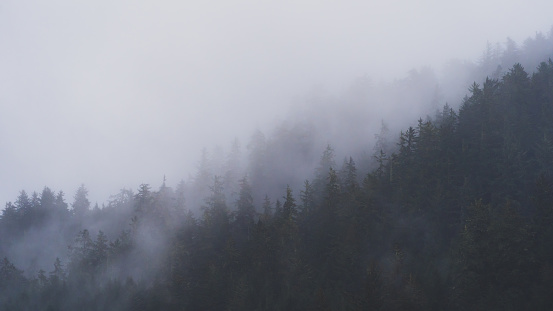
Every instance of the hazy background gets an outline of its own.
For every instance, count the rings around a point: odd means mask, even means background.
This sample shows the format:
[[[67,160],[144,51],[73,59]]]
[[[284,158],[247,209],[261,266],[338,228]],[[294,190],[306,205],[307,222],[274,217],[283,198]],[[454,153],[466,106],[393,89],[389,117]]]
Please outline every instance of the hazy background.
[[[553,2],[549,1],[332,1],[165,1],[47,1],[3,0],[0,4],[0,203],[15,200],[20,190],[41,191],[44,186],[64,191],[69,202],[81,182],[89,188],[91,201],[101,203],[124,186],[135,190],[140,183],[151,183],[156,189],[166,174],[170,186],[193,174],[202,148],[218,144],[227,148],[233,138],[238,137],[245,145],[254,128],[267,129],[294,110],[293,104],[305,95],[320,89],[332,94],[350,86],[357,77],[368,76],[374,81],[403,78],[412,67],[431,65],[437,72],[448,59],[478,60],[487,42],[504,42],[508,36],[519,43],[537,31],[547,33],[552,25]]]

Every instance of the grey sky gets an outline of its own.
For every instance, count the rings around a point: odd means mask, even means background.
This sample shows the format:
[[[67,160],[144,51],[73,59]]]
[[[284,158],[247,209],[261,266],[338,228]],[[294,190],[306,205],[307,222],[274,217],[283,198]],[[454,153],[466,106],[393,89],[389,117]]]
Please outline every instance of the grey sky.
[[[123,187],[135,189],[142,182],[158,187],[165,173],[171,186],[192,173],[202,147],[217,144],[227,147],[235,136],[245,141],[255,127],[265,128],[273,119],[285,116],[293,97],[306,93],[313,85],[323,85],[333,92],[345,87],[357,76],[367,75],[374,79],[401,77],[411,68],[429,64],[436,68],[450,58],[477,59],[488,41],[501,43],[509,36],[519,43],[537,31],[548,32],[552,24],[553,1],[293,1],[84,1],[62,0],[43,1],[3,0],[0,4],[0,203],[15,200],[20,189],[41,191],[44,186],[65,192],[70,203],[74,192],[82,182],[89,188],[91,199],[100,203]]]

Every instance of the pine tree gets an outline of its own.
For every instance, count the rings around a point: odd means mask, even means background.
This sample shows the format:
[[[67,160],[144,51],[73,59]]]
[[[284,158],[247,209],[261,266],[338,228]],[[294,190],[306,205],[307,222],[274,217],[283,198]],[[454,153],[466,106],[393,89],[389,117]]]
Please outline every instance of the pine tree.
[[[79,232],[76,237],[73,244],[69,246],[70,254],[70,266],[69,273],[76,275],[80,277],[84,277],[91,278],[94,274],[94,264],[93,259],[94,243],[91,238],[88,229],[83,229],[85,230]]]
[[[15,203],[19,214],[21,218],[21,230],[24,230],[30,227],[32,223],[31,217],[33,212],[33,206],[31,200],[27,194],[25,190],[22,190],[19,195]]]
[[[282,209],[282,219],[286,222],[288,222],[293,223],[295,220],[297,216],[297,207],[295,201],[295,199],[292,194],[292,190],[288,184],[286,190],[286,195],[284,198],[284,203]]]
[[[243,177],[240,181],[240,189],[239,196],[236,202],[237,211],[236,212],[236,220],[240,226],[248,226],[253,223],[256,215],[255,208],[253,204],[253,199],[251,186],[250,186],[246,177]]]
[[[313,187],[309,180],[305,180],[304,182],[304,186],[303,190],[300,191],[300,194],[301,208],[299,213],[305,218],[310,216],[314,209],[315,202],[314,191]]]
[[[272,204],[268,195],[265,195],[265,196],[262,207],[263,213],[261,217],[261,220],[264,222],[269,222],[273,214],[272,211]]]
[[[9,300],[5,298],[9,298],[17,293],[22,293],[27,283],[27,279],[23,275],[23,271],[17,269],[5,256],[0,263],[0,307],[6,307],[3,306],[4,300]]]
[[[81,184],[81,185],[77,190],[74,196],[74,201],[72,204],[72,210],[76,217],[81,218],[89,212],[90,208],[90,202],[88,199],[88,191],[84,185],[85,184]]]
[[[242,169],[241,166],[241,160],[242,156],[241,151],[241,146],[239,141],[236,138],[231,145],[231,149],[226,158],[226,160],[223,168],[224,172],[223,178],[223,182],[225,190],[225,194],[227,198],[231,198],[237,192],[236,186]]]
[[[110,251],[109,246],[109,242],[106,235],[100,230],[93,245],[91,256],[91,262],[96,271],[96,273],[100,272],[107,272],[108,258]]]
[[[66,273],[60,260],[57,256],[56,259],[54,263],[54,270],[52,270],[49,274],[49,281],[52,285],[57,286],[61,285],[66,279]]]
[[[134,207],[136,212],[141,213],[146,213],[150,212],[152,208],[153,198],[151,191],[150,192],[151,187],[147,184],[140,184],[138,192],[135,196],[134,201],[135,207]]]
[[[9,201],[5,206],[1,213],[0,218],[0,233],[4,239],[0,243],[0,249],[8,245],[10,240],[19,235],[20,217],[19,211],[16,206]]]

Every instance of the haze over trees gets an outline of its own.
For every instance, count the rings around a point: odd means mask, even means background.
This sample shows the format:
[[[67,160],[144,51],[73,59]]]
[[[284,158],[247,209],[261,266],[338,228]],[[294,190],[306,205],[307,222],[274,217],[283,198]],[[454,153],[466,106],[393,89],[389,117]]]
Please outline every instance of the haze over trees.
[[[256,130],[246,145],[234,140],[228,153],[203,151],[195,177],[172,188],[163,177],[160,187],[144,184],[135,190],[122,189],[103,206],[92,206],[85,185],[78,186],[69,204],[65,193],[45,187],[40,193],[22,190],[14,202],[7,202],[0,219],[0,310],[418,310],[550,310],[553,306],[553,121],[553,36],[529,38],[520,49],[510,40],[505,49],[487,48],[479,66],[465,68],[473,80],[462,102],[441,102],[429,71],[414,71],[408,78],[389,85],[382,93],[410,87],[420,93],[411,99],[432,109],[430,116],[417,116],[397,130],[389,128],[385,119],[355,130],[363,121],[362,96],[378,101],[378,95],[359,95],[365,85],[358,85],[343,99],[347,109],[334,114],[334,106],[321,99],[327,118],[299,116],[278,126],[270,135]],[[344,125],[343,132],[323,130],[331,124]]]

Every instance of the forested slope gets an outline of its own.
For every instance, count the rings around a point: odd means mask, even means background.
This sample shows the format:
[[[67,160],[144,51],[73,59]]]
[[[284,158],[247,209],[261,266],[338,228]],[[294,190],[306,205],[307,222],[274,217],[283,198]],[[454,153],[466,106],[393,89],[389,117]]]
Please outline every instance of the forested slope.
[[[337,164],[331,145],[324,151],[313,175],[308,175],[302,187],[296,188],[284,185],[271,191],[281,193],[277,198],[254,199],[255,188],[271,186],[271,170],[260,168],[259,175],[249,174],[232,185],[223,177],[202,176],[211,185],[199,210],[186,201],[187,187],[182,183],[174,189],[163,183],[157,191],[143,184],[136,193],[126,190],[113,197],[107,207],[90,209],[85,187],[79,188],[70,209],[62,194],[46,188],[39,194],[22,192],[14,203],[8,203],[0,219],[0,308],[4,310],[427,310],[551,310],[553,306],[553,118],[553,61],[540,63],[535,73],[530,75],[518,63],[499,79],[490,79],[474,84],[458,111],[446,105],[434,118],[419,119],[417,125],[403,130],[395,142],[398,150],[388,155],[385,150],[377,150],[374,156],[375,167],[367,174],[359,172],[352,157]],[[34,253],[35,262],[27,262],[25,272],[12,263],[24,261],[11,255]],[[43,262],[49,262],[50,270],[43,271]]]

